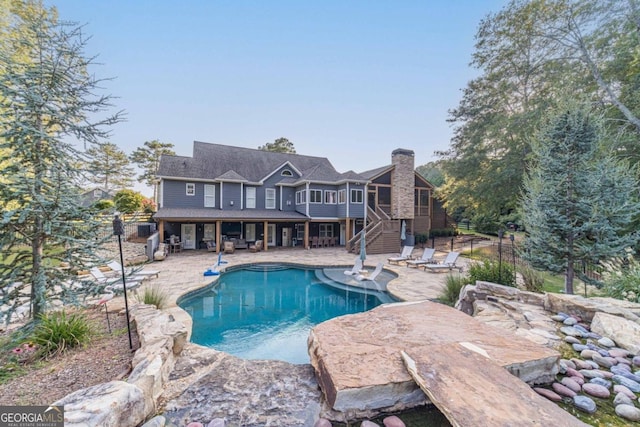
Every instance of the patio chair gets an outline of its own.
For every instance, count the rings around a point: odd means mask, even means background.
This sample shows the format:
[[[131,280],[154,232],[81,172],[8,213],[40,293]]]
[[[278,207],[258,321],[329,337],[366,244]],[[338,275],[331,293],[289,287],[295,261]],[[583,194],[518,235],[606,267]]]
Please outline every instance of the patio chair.
[[[413,267],[417,268],[420,265],[424,264],[435,263],[434,256],[435,252],[435,248],[425,248],[422,255],[419,259],[411,260],[406,260],[406,267]]]
[[[122,282],[121,278],[117,278],[107,277],[101,270],[96,267],[92,267],[90,270],[90,273],[98,284],[102,284],[111,285],[115,288],[119,285],[120,289],[123,289]],[[145,279],[143,276],[131,276],[125,278],[127,286],[132,288],[140,286],[141,281]]]
[[[137,270],[134,268],[129,268],[131,269],[125,270],[125,274],[128,275],[145,276],[143,277],[148,278],[152,276],[159,277],[159,270],[151,270],[143,269]],[[116,261],[112,261],[108,263],[107,262],[107,266],[120,275],[122,272],[122,265]]]
[[[211,252],[215,252],[216,250],[216,243],[212,240],[206,240],[207,251]]]
[[[446,270],[452,271],[455,268],[462,272],[463,268],[456,265],[456,261],[459,256],[459,252],[449,252],[444,260],[440,263],[431,263],[423,264],[425,271],[428,269],[432,272]]]
[[[359,281],[374,281],[383,269],[384,265],[382,262],[379,262],[376,267],[371,274],[367,275],[359,274],[355,276],[355,279]]]
[[[359,256],[355,258],[354,265],[351,270],[348,270],[344,271],[344,275],[355,276],[359,274],[360,274],[363,267],[363,264],[361,259]]]
[[[256,240],[255,243],[251,244],[250,244],[248,248],[250,252],[258,252],[262,250],[262,240]]]
[[[398,264],[403,261],[407,261],[407,260],[411,259],[411,254],[414,248],[414,246],[404,246],[402,250],[402,252],[399,256],[393,257],[388,258],[388,262],[391,264]]]
[[[312,239],[312,245],[310,246],[318,248],[319,246],[319,240],[318,236],[313,236]]]
[[[227,254],[233,254],[235,251],[235,246],[233,241],[225,241],[223,247],[224,253]]]

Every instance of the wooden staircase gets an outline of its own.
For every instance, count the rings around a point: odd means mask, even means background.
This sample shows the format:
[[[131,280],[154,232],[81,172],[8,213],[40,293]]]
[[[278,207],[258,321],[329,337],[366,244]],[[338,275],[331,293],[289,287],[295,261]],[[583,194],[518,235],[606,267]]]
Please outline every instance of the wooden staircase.
[[[367,224],[364,229],[347,242],[347,250],[352,253],[359,253],[362,236],[363,231],[365,234],[366,253],[371,254],[397,253],[401,250],[400,233],[401,221],[392,219],[382,210],[379,207],[374,210],[367,206]]]

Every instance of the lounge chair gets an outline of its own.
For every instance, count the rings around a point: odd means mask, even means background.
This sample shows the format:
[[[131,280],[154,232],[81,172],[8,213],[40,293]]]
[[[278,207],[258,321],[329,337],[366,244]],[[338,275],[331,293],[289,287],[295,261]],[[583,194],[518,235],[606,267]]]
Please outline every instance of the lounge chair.
[[[384,265],[382,262],[379,262],[376,267],[374,271],[370,274],[365,276],[366,275],[359,274],[355,276],[355,279],[359,281],[363,281],[367,280],[370,281],[374,281],[383,269]]]
[[[143,269],[137,270],[133,268],[124,271],[126,275],[143,276],[147,278],[152,276],[159,277],[159,270],[151,270]],[[112,261],[108,263],[107,262],[107,266],[119,274],[123,273],[122,272],[122,265],[116,261]]]
[[[435,263],[434,257],[435,249],[431,248],[425,248],[422,255],[419,259],[411,260],[406,260],[406,266],[409,267],[416,267],[416,268],[420,265],[424,264]]]
[[[403,261],[407,261],[407,260],[411,259],[411,254],[414,248],[413,246],[404,246],[402,250],[402,252],[399,256],[393,257],[388,258],[388,262],[391,264],[398,264]]]
[[[121,278],[115,278],[107,277],[101,270],[96,267],[92,267],[90,270],[90,274],[94,277],[95,281],[100,284],[112,285],[114,289],[118,287],[123,288]],[[132,288],[140,286],[141,282],[146,277],[140,276],[131,276],[126,278],[126,282],[127,286]]]
[[[440,263],[431,263],[423,264],[425,271],[428,269],[433,272],[434,271],[448,270],[450,271],[455,268],[462,272],[463,267],[456,266],[456,261],[459,255],[459,252],[449,252],[444,260]]]
[[[359,274],[360,274],[363,267],[363,264],[361,259],[359,256],[355,258],[354,265],[351,270],[348,270],[344,271],[344,275],[355,276]]]

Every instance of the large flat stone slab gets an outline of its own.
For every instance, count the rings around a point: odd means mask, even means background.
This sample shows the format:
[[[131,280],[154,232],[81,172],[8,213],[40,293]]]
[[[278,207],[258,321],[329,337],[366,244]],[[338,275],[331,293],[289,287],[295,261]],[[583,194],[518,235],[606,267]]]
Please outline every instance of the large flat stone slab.
[[[408,370],[416,382],[430,399],[447,418],[454,427],[478,426],[482,425],[497,426],[550,426],[581,427],[588,426],[552,402],[534,392],[532,388],[511,374],[505,369],[483,354],[474,351],[472,346],[468,347],[458,343],[439,346],[436,352],[417,352],[410,350],[402,355]]]
[[[423,404],[428,400],[415,383],[405,367],[401,357],[402,350],[417,354],[437,352],[440,346],[462,342],[481,348],[500,366],[506,367],[512,374],[531,384],[551,382],[557,371],[556,363],[560,356],[557,351],[537,345],[508,331],[487,325],[451,307],[427,301],[384,305],[367,312],[335,318],[314,327],[310,333],[309,342],[310,359],[327,402],[335,411],[363,411],[387,408],[401,409]]]

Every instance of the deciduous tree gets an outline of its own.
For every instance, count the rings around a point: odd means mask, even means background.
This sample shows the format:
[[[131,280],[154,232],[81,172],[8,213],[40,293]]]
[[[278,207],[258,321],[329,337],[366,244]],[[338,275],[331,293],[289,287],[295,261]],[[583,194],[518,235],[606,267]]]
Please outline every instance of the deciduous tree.
[[[143,147],[137,148],[130,156],[130,160],[138,166],[143,172],[138,178],[138,182],[143,182],[154,189],[154,195],[153,199],[157,204],[158,198],[157,179],[156,177],[159,165],[160,159],[162,155],[175,155],[173,149],[174,145],[171,143],[163,143],[157,140],[154,140],[145,142]]]
[[[266,143],[265,145],[258,147],[261,150],[274,152],[285,153],[291,153],[295,154],[296,152],[295,148],[293,143],[286,138],[278,138],[272,143]]]

